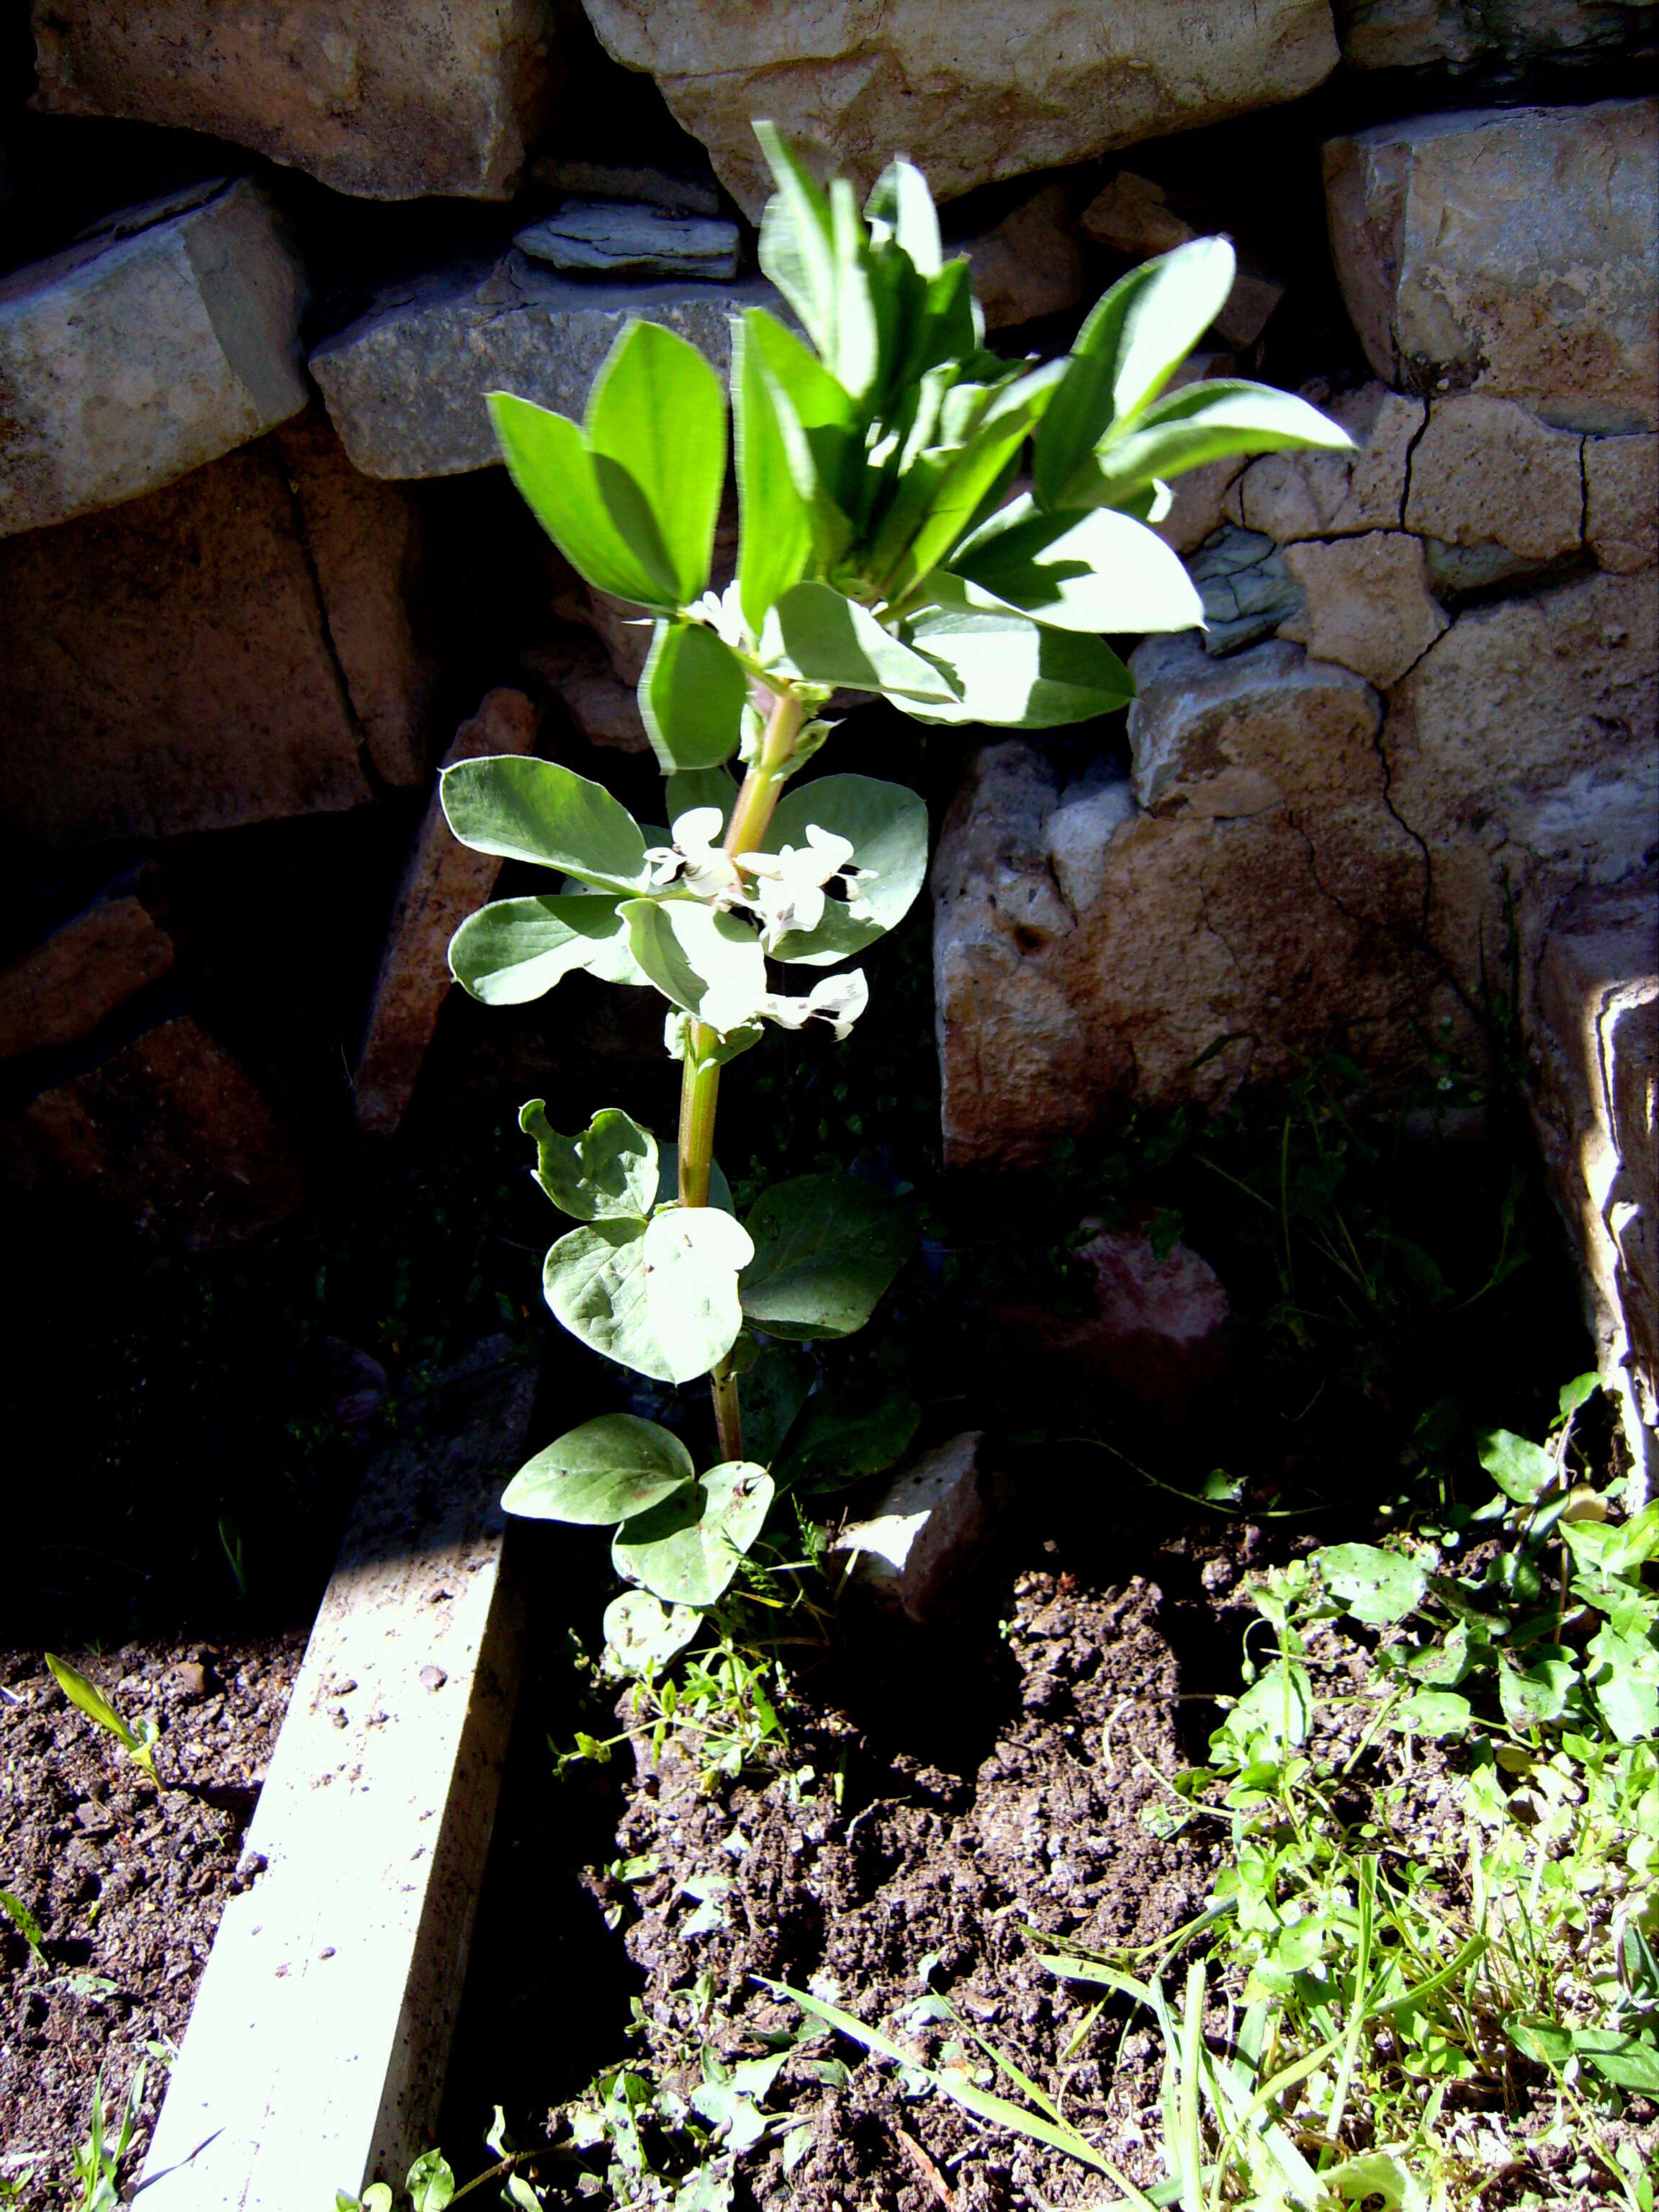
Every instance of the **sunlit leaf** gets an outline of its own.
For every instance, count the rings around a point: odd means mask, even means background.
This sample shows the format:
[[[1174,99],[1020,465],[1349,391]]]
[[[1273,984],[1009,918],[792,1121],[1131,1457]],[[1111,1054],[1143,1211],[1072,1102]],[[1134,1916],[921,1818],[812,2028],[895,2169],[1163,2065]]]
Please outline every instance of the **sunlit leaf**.
[[[952,704],[895,702],[918,720],[1026,727],[1054,726],[1097,717],[1121,708],[1134,696],[1134,681],[1125,665],[1099,636],[1048,627],[1016,612],[972,607],[966,605],[925,607],[906,626],[916,650],[948,672],[960,696]]]
[[[765,1192],[747,1217],[756,1253],[741,1281],[740,1296],[744,1313],[755,1325],[771,1334],[793,1340],[845,1336],[862,1327],[915,1246],[915,1224],[908,1208],[872,1185],[852,1178],[813,1175],[793,1179]]]
[[[773,1482],[763,1468],[750,1462],[731,1462],[714,1467],[693,1485],[620,1528],[611,1547],[617,1571],[672,1603],[696,1607],[714,1604],[729,1584],[739,1562],[759,1536],[774,1494]]]
[[[584,425],[597,476],[614,520],[637,554],[654,538],[653,568],[659,560],[673,604],[687,605],[702,593],[708,581],[715,526],[726,472],[726,404],[718,377],[701,353],[684,337],[653,321],[632,322],[611,349],[590,394]],[[623,474],[625,490],[605,466],[608,461]]]
[[[605,480],[580,428],[565,417],[509,393],[494,391],[486,396],[495,433],[514,483],[548,534],[581,575],[597,588],[631,603],[668,611],[680,602],[676,581],[659,544],[647,545],[642,558],[612,514]],[[614,465],[603,474],[615,479]]]
[[[1414,1561],[1397,1553],[1358,1543],[1328,1547],[1314,1553],[1312,1564],[1317,1568],[1327,1588],[1358,1619],[1371,1625],[1389,1625],[1405,1618],[1421,1602],[1428,1586],[1428,1573]]]
[[[620,1109],[600,1109],[580,1134],[566,1138],[552,1129],[546,1118],[544,1100],[530,1100],[520,1111],[520,1127],[537,1141],[538,1159],[536,1178],[547,1195],[562,1211],[581,1221],[615,1218],[642,1219],[650,1215],[659,1182],[656,1140]]]
[[[778,940],[774,957],[787,963],[823,966],[862,950],[895,927],[908,914],[925,880],[927,855],[927,817],[925,802],[906,787],[859,775],[831,775],[789,787],[774,814],[762,848],[775,854],[787,845],[803,848],[811,825],[847,839],[853,845],[854,866],[873,872],[870,882],[857,886],[860,911],[856,916],[848,906],[831,899],[817,927],[810,932],[792,932]]]
[[[854,689],[925,702],[952,702],[957,696],[946,676],[884,629],[869,611],[824,583],[811,580],[796,585],[767,615],[759,651],[763,665],[798,680],[829,687]]]
[[[624,894],[643,888],[648,876],[643,837],[631,814],[600,785],[552,762],[513,755],[481,757],[461,762],[444,771],[440,786],[444,812],[456,837],[475,849],[558,870],[599,890]]]
[[[713,629],[699,622],[666,621],[658,623],[639,687],[639,704],[648,737],[662,771],[709,769],[731,758],[738,750],[748,686],[742,664]]]
[[[1081,515],[1045,514],[1024,495],[1000,510],[951,556],[951,573],[969,585],[969,605],[1006,604],[1051,626],[1088,632],[1147,633],[1194,627],[1203,623],[1202,601],[1179,558],[1152,531],[1128,515],[1099,508]]]
[[[585,1422],[532,1457],[514,1477],[502,1498],[504,1510],[515,1515],[581,1525],[610,1525],[648,1510],[693,1480],[695,1468],[687,1449],[673,1433],[657,1424],[626,1413],[614,1413]]]
[[[521,1004],[544,995],[568,974],[584,970],[605,981],[641,987],[650,981],[631,957],[627,927],[614,896],[597,893],[526,897],[492,902],[465,919],[449,943],[450,970],[471,996],[488,1005]]]
[[[1274,388],[1239,380],[1193,384],[1147,408],[1124,434],[1099,448],[1091,462],[1083,464],[1067,489],[1069,505],[1121,505],[1147,484],[1231,456],[1298,449],[1346,451],[1352,444],[1346,433],[1305,401]]]

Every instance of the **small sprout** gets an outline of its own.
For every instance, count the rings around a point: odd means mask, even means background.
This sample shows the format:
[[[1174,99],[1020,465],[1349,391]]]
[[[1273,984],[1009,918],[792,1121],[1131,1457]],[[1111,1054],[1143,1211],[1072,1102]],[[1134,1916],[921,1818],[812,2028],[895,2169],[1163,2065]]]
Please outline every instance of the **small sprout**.
[[[44,1655],[50,1669],[69,1700],[97,1724],[116,1738],[133,1761],[155,1780],[156,1777],[153,1752],[159,1733],[152,1720],[141,1719],[137,1729],[131,1728],[96,1686],[69,1663],[50,1652]]]

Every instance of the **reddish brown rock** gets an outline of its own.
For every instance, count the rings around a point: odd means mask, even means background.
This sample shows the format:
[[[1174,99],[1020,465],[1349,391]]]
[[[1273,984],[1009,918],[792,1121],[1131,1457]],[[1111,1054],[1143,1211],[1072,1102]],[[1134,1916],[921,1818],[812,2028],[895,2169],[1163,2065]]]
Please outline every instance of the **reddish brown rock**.
[[[989,329],[1010,327],[1079,306],[1089,295],[1088,273],[1066,208],[1063,187],[1053,184],[1022,204],[989,231],[962,246],[973,269],[975,288]]]
[[[1430,591],[1422,541],[1402,532],[1379,531],[1352,538],[1298,543],[1287,547],[1283,556],[1287,571],[1305,596],[1302,609],[1279,625],[1279,635],[1304,644],[1315,659],[1337,662],[1383,690],[1397,682],[1448,626],[1447,617]]]
[[[1154,1409],[1178,1418],[1190,1401],[1191,1394],[1214,1380],[1224,1358],[1223,1333],[1231,1310],[1225,1289],[1210,1263],[1181,1241],[1160,1258],[1145,1232],[1127,1231],[1098,1234],[1076,1253],[1076,1261],[1093,1273],[1097,1314],[1068,1327],[1063,1349],[1095,1364],[1118,1385]]]
[[[303,1178],[292,1146],[243,1064],[189,1016],[181,1016],[142,1035],[96,1067],[35,1098],[21,1119],[35,1153],[72,1182],[93,1191],[140,1230],[155,1231],[191,1249],[238,1241],[285,1218],[303,1197]]]
[[[100,898],[64,923],[21,959],[0,973],[0,1059],[64,1048],[92,1034],[111,1015],[171,970],[176,956],[173,940],[132,890],[123,890]]]
[[[453,838],[435,791],[420,830],[394,908],[355,1079],[356,1115],[360,1127],[377,1134],[392,1134],[407,1108],[452,981],[447,958],[449,939],[464,918],[489,898],[501,866],[500,859],[472,851]],[[487,695],[475,716],[462,726],[441,765],[489,754],[530,753],[539,726],[539,711],[524,693],[500,688]]]

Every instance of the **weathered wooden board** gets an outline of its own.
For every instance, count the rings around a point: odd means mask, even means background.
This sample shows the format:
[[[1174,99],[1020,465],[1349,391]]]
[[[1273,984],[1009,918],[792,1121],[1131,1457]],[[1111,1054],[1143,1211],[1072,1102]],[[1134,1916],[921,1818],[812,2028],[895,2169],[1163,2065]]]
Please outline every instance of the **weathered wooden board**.
[[[535,1378],[498,1340],[471,1354],[430,1395],[422,1427],[375,1462],[367,1476],[302,1663],[246,1843],[252,1885],[227,1905],[142,2177],[146,2212],[320,2212],[381,2172],[398,2182],[434,2127],[518,1682],[523,1610],[504,1553],[499,1492],[522,1455]]]

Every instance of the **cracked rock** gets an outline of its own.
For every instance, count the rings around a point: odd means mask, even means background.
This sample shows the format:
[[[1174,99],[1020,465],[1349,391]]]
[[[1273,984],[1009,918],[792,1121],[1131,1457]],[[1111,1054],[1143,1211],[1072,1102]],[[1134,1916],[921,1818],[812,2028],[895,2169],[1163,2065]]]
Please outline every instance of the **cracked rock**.
[[[1244,469],[1226,506],[1232,520],[1249,530],[1264,532],[1279,544],[1401,527],[1407,495],[1409,456],[1426,420],[1424,404],[1373,384],[1330,400],[1322,391],[1310,392],[1356,442],[1353,453],[1307,453],[1263,455]]]
[[[21,958],[0,969],[0,1059],[63,1049],[91,1035],[105,1020],[172,971],[176,954],[173,939],[141,897],[142,880],[131,870],[88,905],[59,927]]]
[[[1552,427],[1511,401],[1473,394],[1432,401],[1425,429],[1412,453],[1404,526],[1419,535],[1460,546],[1496,544],[1537,561],[1577,550],[1583,536],[1583,485],[1579,436]]]
[[[1585,538],[1600,566],[1605,569],[1627,574],[1654,564],[1659,558],[1659,435],[1646,434],[1633,436],[1587,439],[1583,447],[1586,497]]]
[[[1659,282],[1659,239],[1652,218],[1659,100],[1649,97],[1558,108],[1540,107],[1436,114],[1378,126],[1326,144],[1324,161],[1331,237],[1339,279],[1352,319],[1373,368],[1388,383],[1423,395],[1470,391],[1516,400],[1561,427],[1602,433],[1659,428],[1659,339],[1652,304]]]
[[[1448,626],[1448,618],[1429,590],[1425,550],[1419,539],[1402,532],[1380,531],[1353,538],[1297,543],[1280,556],[1305,603],[1279,626],[1279,635],[1303,644],[1315,660],[1338,662],[1384,690],[1397,682]]]
[[[1189,574],[1200,592],[1205,613],[1204,650],[1217,657],[1234,653],[1273,635],[1284,621],[1297,613],[1303,604],[1303,590],[1272,538],[1227,526],[1208,541],[1188,562]]]

